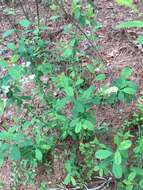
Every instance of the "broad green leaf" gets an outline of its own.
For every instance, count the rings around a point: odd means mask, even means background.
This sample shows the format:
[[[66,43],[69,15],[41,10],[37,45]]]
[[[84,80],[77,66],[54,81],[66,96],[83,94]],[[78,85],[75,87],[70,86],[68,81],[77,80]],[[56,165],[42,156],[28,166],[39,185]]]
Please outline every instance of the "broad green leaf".
[[[76,186],[76,182],[74,178],[74,177],[71,176],[71,182],[74,188]]]
[[[70,86],[66,88],[65,91],[67,95],[67,96],[72,97],[74,96],[74,92],[72,86],[71,88]]]
[[[7,38],[8,37],[16,31],[13,29],[9,29],[11,30],[6,30],[3,34],[3,38]]]
[[[118,147],[120,143],[120,139],[118,135],[117,134],[114,138],[114,142]]]
[[[130,169],[138,175],[141,176],[143,176],[143,169],[142,168],[134,167]]]
[[[127,93],[125,94],[135,95],[136,91],[136,89],[128,87],[123,89],[122,88],[122,92]]]
[[[75,129],[75,133],[80,133],[82,129],[82,123],[80,121],[78,124],[77,122]]]
[[[44,144],[40,146],[41,148],[42,149],[47,151],[51,149],[51,146],[47,144]]]
[[[118,99],[123,102],[125,102],[125,93],[121,91],[119,91],[118,95]]]
[[[90,86],[88,89],[84,90],[82,97],[84,99],[88,99],[92,96],[96,89],[96,87],[94,86]]]
[[[83,27],[85,27],[86,23],[86,17],[84,15],[80,15],[79,20],[80,25]]]
[[[132,69],[130,67],[126,67],[122,70],[121,74],[121,78],[126,79],[128,79],[132,74]]]
[[[139,185],[142,190],[143,188],[143,178],[141,181],[140,179]]]
[[[60,80],[59,79],[58,84],[60,87],[64,87],[65,89],[68,88],[69,84],[69,78],[67,76],[66,77],[64,73],[62,73],[59,78]]]
[[[31,126],[31,122],[29,121],[25,121],[22,127],[24,129],[22,130],[26,130]]]
[[[122,150],[126,150],[130,148],[132,144],[133,143],[129,140],[125,140],[121,142],[119,146],[119,149]]]
[[[9,75],[15,80],[16,80],[20,79],[23,75],[23,68],[21,66],[17,65],[16,65],[12,67],[11,67],[8,72],[9,72]]]
[[[89,121],[88,120],[84,120],[83,123],[83,128],[88,130],[93,131],[94,129],[94,125]]]
[[[16,160],[14,161],[20,160],[21,156],[21,154],[19,148],[15,145],[13,145],[9,156],[10,158],[10,160]]]
[[[3,166],[4,162],[4,158],[0,157],[0,167]]]
[[[5,104],[4,100],[1,99],[0,102],[0,116],[2,116],[5,108]]]
[[[0,67],[5,68],[9,65],[7,63],[6,61],[0,61]]]
[[[30,26],[31,24],[31,22],[29,20],[25,19],[24,20],[20,20],[19,23],[22,27],[26,27],[26,28]]]
[[[83,104],[79,101],[75,101],[73,107],[73,113],[75,114],[79,113],[83,113],[84,112],[84,108]]]
[[[118,179],[122,177],[122,166],[120,165],[116,165],[118,164],[113,163],[112,171],[116,178]]]
[[[62,56],[68,58],[72,56],[73,56],[73,49],[74,48],[70,47],[68,48],[64,51],[64,52]]]
[[[38,161],[42,161],[43,156],[41,151],[38,149],[36,149],[35,152],[35,156]]]
[[[18,59],[19,61],[20,56],[18,54],[14,54],[11,58],[11,62],[13,63],[17,63]]]
[[[109,150],[99,149],[101,150],[98,150],[95,154],[96,158],[101,160],[104,159],[108,158],[109,157],[113,154],[113,152]]]
[[[95,72],[95,69],[93,64],[87,64],[87,67],[90,72],[93,73]]]
[[[0,151],[0,168],[4,163],[4,154],[3,150],[1,150]],[[0,143],[0,149],[2,149],[3,145],[3,144]]]
[[[66,185],[70,184],[71,180],[71,176],[68,174],[65,179],[64,182],[65,186]]]
[[[78,77],[76,82],[75,85],[77,86],[83,84],[84,80],[79,77]]]
[[[122,29],[127,28],[143,28],[143,21],[135,20],[137,21],[130,21],[122,22],[116,26],[117,29],[121,29],[122,27]]]
[[[143,36],[141,34],[139,37],[138,35],[137,41],[139,44],[143,45]]]
[[[64,99],[58,99],[55,104],[54,107],[57,111],[61,110],[65,107],[69,100],[66,98],[62,98]]]
[[[7,47],[12,50],[16,50],[16,45],[13,43],[9,43],[8,42]]]
[[[100,74],[96,76],[96,80],[98,81],[105,80],[106,77],[105,74]]]
[[[51,71],[52,73],[53,66],[51,64],[47,63],[42,63],[44,64],[39,64],[37,68],[37,70],[42,72],[42,73],[46,75],[50,73]]]
[[[130,181],[133,181],[134,180],[136,176],[136,172],[131,172],[128,177],[129,182]]]
[[[114,162],[116,165],[120,165],[122,161],[121,155],[119,151],[117,150],[114,155]]]

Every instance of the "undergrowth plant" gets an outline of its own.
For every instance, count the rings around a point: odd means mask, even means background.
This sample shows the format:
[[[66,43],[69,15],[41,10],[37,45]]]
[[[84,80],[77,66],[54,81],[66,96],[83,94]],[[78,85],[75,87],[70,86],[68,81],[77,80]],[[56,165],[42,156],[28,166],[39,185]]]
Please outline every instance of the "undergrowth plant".
[[[5,121],[1,124],[0,139],[0,165],[2,166],[6,158],[19,165],[23,174],[25,173],[24,181],[26,185],[29,172],[24,172],[24,168],[35,168],[40,164],[44,164],[49,161],[47,158],[50,154],[50,163],[52,161],[55,150],[63,146],[69,152],[66,156],[67,158],[64,163],[66,176],[64,176],[63,183],[67,186],[74,187],[78,184],[83,185],[97,175],[103,176],[107,176],[111,175],[115,177],[115,181],[121,186],[126,189],[133,189],[133,180],[138,175],[137,171],[134,167],[128,168],[130,157],[130,150],[133,145],[132,140],[133,136],[129,131],[123,130],[115,133],[113,140],[111,139],[109,146],[101,142],[98,138],[99,130],[96,125],[96,107],[107,104],[116,106],[120,101],[124,103],[129,103],[136,98],[137,86],[130,78],[132,74],[132,70],[129,66],[122,70],[119,78],[115,78],[109,85],[104,82],[107,77],[104,73],[105,66],[97,45],[99,37],[96,32],[102,27],[96,20],[92,2],[86,3],[76,0],[72,0],[70,8],[63,3],[56,0],[51,9],[58,13],[61,17],[65,19],[62,28],[57,33],[49,31],[50,29],[42,23],[42,19],[38,16],[37,22],[33,23],[26,18],[17,22],[18,28],[13,28],[3,33],[3,40],[5,41],[15,34],[18,40],[7,42],[5,52],[10,52],[10,58],[5,58],[4,52],[0,59],[0,67],[2,72],[2,76],[0,82],[1,97],[0,102],[0,115],[2,120],[7,110],[13,107],[17,110],[12,116],[12,125]],[[137,141],[136,156],[140,155],[140,148],[141,140]],[[59,41],[56,37],[58,34],[63,35],[66,39]],[[53,13],[52,19],[56,21],[59,17]],[[26,90],[31,83],[34,84],[32,89],[27,91]],[[40,189],[45,189],[44,183],[40,185]],[[94,56],[88,52],[95,52]],[[141,187],[142,181],[139,182]],[[88,28],[88,33],[85,32]]]

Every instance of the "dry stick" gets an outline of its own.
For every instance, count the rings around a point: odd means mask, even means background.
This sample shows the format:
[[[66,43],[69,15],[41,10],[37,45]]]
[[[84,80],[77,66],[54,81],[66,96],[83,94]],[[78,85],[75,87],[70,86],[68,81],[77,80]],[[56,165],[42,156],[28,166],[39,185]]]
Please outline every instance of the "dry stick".
[[[33,17],[34,18],[30,7],[31,7],[28,0],[27,1],[27,7],[29,7],[25,9],[29,10],[29,14],[30,16],[29,19],[30,17],[32,22],[33,21]],[[26,8],[26,5],[25,6]]]
[[[23,12],[25,17],[26,17],[27,20],[30,20],[28,15],[24,8],[22,3],[21,0],[18,0],[22,9]]]
[[[17,30],[15,26],[11,21],[8,15],[7,18],[9,22],[9,23],[12,27],[13,28],[15,29],[15,32],[18,39],[20,39],[20,37]]]
[[[38,0],[35,0],[36,6],[37,16],[37,20],[38,28],[40,28],[40,20],[39,7]]]

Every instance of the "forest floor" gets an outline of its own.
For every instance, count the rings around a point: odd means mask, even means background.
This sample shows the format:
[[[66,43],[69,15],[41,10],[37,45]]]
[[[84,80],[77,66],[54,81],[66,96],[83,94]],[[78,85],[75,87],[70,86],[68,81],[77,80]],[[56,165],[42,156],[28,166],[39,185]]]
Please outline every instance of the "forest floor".
[[[133,69],[134,73],[131,79],[135,80],[139,87],[138,95],[143,95],[143,48],[136,45],[136,40],[138,33],[143,35],[143,31],[139,29],[119,30],[115,29],[116,24],[121,21],[143,19],[138,17],[138,15],[131,10],[123,7],[119,7],[113,0],[94,0],[97,12],[97,20],[103,25],[102,29],[98,31],[98,35],[102,38],[100,39],[99,44],[101,47],[100,51],[104,61],[108,68],[108,74],[112,77],[118,76],[120,72],[125,66],[129,66]],[[97,109],[96,117],[97,121],[97,125],[104,121],[112,127],[120,128],[124,119],[125,120],[127,118],[133,113],[135,112],[135,105],[138,100],[136,100],[130,105],[125,105],[121,104],[118,106],[118,110],[114,108],[108,106],[104,106]],[[11,166],[10,162],[6,162],[6,165],[0,169],[0,183],[2,182],[6,185],[1,189],[6,190],[11,190]],[[51,176],[43,176],[49,183],[53,184],[57,182],[63,174],[62,171],[63,170],[62,165],[58,164],[62,161],[57,162],[54,168],[54,175],[50,177]],[[0,10],[0,20],[1,24],[0,29],[0,37],[2,32],[10,27],[11,27],[7,19],[2,15]],[[30,187],[26,187],[27,190],[38,190],[38,183],[40,176],[42,179],[42,173],[37,174],[37,186],[33,188]],[[21,18],[23,17],[20,9],[17,6],[17,13],[16,18]],[[136,1],[137,4],[142,11],[143,8],[139,1]],[[45,11],[41,5],[41,14],[45,15]],[[25,187],[20,186],[17,190],[25,190]],[[33,13],[35,9],[35,5],[31,3]],[[60,26],[60,22],[58,27],[57,25],[52,27],[56,29]],[[2,49],[2,44],[0,46]],[[5,115],[5,120],[7,117]]]

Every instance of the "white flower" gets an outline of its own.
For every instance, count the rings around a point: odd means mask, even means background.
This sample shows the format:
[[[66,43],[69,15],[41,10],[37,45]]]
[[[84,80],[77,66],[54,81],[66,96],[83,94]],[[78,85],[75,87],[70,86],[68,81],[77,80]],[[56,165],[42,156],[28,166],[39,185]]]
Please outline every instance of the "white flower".
[[[118,87],[114,86],[112,87],[111,87],[104,91],[105,95],[109,95],[113,93],[117,93],[118,91]]]

